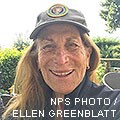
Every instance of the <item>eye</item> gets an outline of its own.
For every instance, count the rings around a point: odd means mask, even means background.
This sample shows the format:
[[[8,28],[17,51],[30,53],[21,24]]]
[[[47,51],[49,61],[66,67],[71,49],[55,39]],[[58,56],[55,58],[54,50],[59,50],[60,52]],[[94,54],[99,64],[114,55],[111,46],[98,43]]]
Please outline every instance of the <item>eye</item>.
[[[73,43],[67,43],[66,47],[67,47],[68,50],[75,50],[79,48],[80,47],[77,43],[71,42]]]
[[[47,52],[51,51],[55,49],[55,45],[51,44],[48,44],[44,46],[40,49],[42,50],[46,52]]]

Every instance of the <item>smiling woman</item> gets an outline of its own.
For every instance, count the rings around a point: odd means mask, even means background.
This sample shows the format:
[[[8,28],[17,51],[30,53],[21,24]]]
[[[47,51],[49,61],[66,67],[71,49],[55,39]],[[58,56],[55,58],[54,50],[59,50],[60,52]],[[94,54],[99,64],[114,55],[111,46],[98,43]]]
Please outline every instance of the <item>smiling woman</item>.
[[[98,86],[96,80],[96,74],[95,72],[99,64],[100,55],[99,54],[99,50],[88,34],[89,30],[87,27],[85,19],[82,13],[72,9],[70,9],[65,6],[60,4],[56,4],[51,7],[46,11],[41,13],[37,18],[36,26],[32,33],[31,32],[30,38],[34,40],[33,45],[30,47],[28,49],[21,59],[18,64],[17,69],[14,85],[15,86],[14,90],[16,95],[10,100],[7,106],[3,115],[3,120],[59,120],[78,120],[82,119],[87,120],[93,120],[94,118],[97,120],[116,120],[120,119],[120,96],[119,91],[113,91],[109,90],[106,86]],[[35,111],[43,111],[43,115],[34,117],[36,115]],[[51,99],[55,100],[55,104],[51,104]],[[77,100],[77,104],[78,102],[80,103],[76,105],[73,100]],[[105,118],[106,112],[109,112],[109,116],[107,115]],[[106,103],[107,100],[111,102],[111,104]],[[114,115],[110,113],[112,111],[114,111]],[[83,102],[79,101],[83,99]],[[82,103],[87,103],[83,105]],[[16,111],[21,111],[17,113]],[[30,114],[32,110],[32,115]],[[98,117],[93,117],[96,115]],[[71,115],[67,114],[73,114]]]
[[[49,85],[51,89],[52,89],[58,93],[63,94],[67,94],[73,91],[81,82],[86,72],[87,67],[89,66],[90,57],[91,51],[92,53],[92,48],[85,47],[81,39],[79,30],[75,26],[68,24],[57,24],[59,23],[56,24],[47,26],[38,34],[42,35],[38,37],[40,38],[37,38],[37,45],[39,46],[38,61],[39,66],[38,66],[42,74],[47,85]]]

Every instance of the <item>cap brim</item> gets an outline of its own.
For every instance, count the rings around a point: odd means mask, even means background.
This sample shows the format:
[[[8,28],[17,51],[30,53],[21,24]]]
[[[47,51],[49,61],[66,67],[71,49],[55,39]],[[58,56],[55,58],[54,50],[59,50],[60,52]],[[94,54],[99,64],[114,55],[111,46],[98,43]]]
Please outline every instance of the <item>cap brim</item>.
[[[36,39],[38,35],[41,30],[42,29],[47,26],[52,24],[59,23],[70,23],[78,27],[79,27],[88,33],[90,30],[85,26],[84,25],[74,21],[70,20],[56,20],[52,21],[42,22],[42,24],[39,24],[33,31],[30,36],[30,39],[34,39],[35,40]]]

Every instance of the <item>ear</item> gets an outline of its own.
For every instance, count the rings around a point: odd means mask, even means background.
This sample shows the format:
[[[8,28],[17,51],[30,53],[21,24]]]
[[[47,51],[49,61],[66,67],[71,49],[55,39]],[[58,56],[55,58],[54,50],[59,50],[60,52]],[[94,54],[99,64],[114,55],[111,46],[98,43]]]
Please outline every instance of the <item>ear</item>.
[[[89,66],[90,62],[90,58],[92,53],[92,48],[90,47],[88,48],[86,48],[86,58],[87,56],[86,61],[86,68],[87,68],[91,67]]]

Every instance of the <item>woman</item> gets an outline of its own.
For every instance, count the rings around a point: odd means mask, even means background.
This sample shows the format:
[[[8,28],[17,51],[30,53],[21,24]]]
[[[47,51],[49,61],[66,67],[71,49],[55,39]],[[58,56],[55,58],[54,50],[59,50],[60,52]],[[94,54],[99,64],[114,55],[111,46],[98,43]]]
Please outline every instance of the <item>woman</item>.
[[[119,100],[120,96],[118,91],[111,91],[104,86],[98,86],[95,84],[96,82],[95,70],[97,69],[99,62],[100,57],[98,48],[90,38],[88,34],[89,30],[86,25],[86,22],[83,14],[75,10],[69,9],[63,5],[57,4],[51,7],[46,11],[40,14],[37,18],[36,28],[33,31],[30,38],[34,40],[33,44],[26,52],[20,61],[17,67],[16,77],[14,82],[16,96],[9,101],[8,107],[3,115],[3,119],[34,120],[78,120],[82,119],[87,120],[104,120],[108,120],[112,119],[116,120],[120,118],[119,110],[120,104]]]

